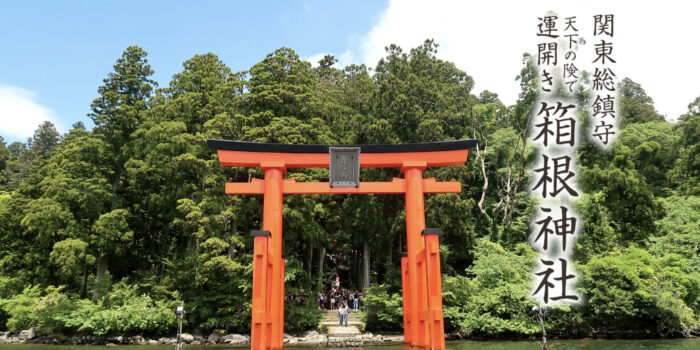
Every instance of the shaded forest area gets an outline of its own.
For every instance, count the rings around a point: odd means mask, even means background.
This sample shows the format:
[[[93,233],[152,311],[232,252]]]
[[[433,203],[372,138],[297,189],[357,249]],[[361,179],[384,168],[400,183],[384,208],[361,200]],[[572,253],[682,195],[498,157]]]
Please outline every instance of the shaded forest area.
[[[224,168],[206,142],[209,138],[278,143],[319,144],[403,143],[476,138],[479,142],[466,165],[426,170],[426,177],[463,183],[462,193],[426,195],[426,224],[442,228],[441,247],[446,328],[473,337],[524,337],[540,331],[529,296],[535,254],[527,242],[537,199],[529,194],[530,166],[538,154],[529,140],[530,112],[537,99],[537,69],[528,54],[514,83],[522,88],[516,105],[505,106],[493,92],[473,92],[474,80],[452,63],[435,58],[438,46],[431,40],[407,52],[392,44],[374,68],[356,64],[339,69],[333,56],[324,57],[315,68],[288,48],[277,49],[247,71],[234,72],[213,54],[197,55],[186,61],[167,86],[159,89],[142,48],[128,47],[99,87],[89,115],[96,125],[90,132],[78,121],[68,133],[61,136],[50,122],[43,123],[27,143],[0,144],[0,329],[19,330],[37,326],[48,332],[71,334],[173,334],[176,320],[173,310],[183,300],[187,308],[186,328],[206,334],[213,331],[248,332],[250,325],[252,239],[248,231],[261,228],[262,196],[225,196],[223,183],[263,178],[260,169]],[[575,206],[584,222],[574,250],[580,291],[586,296],[579,307],[551,309],[546,322],[550,333],[566,336],[584,336],[631,330],[652,336],[688,336],[698,332],[700,300],[700,96],[674,124],[655,111],[652,98],[635,81],[623,79],[618,88],[621,104],[621,135],[613,148],[606,152],[583,139],[576,155],[580,187],[585,193]],[[286,304],[286,330],[315,329],[320,316],[313,297],[338,272],[344,286],[367,290],[365,320],[369,330],[401,330],[400,252],[405,250],[404,196],[305,195],[285,197],[284,221],[287,291],[311,297],[304,304]],[[288,176],[301,182],[328,181],[328,169],[290,169]],[[362,181],[388,181],[400,175],[397,169],[362,169]],[[581,89],[574,94],[580,105],[589,105],[590,93]],[[584,129],[588,127],[585,109],[577,116]]]

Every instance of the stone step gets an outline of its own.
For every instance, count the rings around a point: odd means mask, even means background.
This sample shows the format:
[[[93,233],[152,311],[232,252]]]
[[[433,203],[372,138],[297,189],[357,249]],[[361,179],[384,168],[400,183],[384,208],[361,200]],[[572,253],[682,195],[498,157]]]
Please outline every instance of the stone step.
[[[327,328],[336,327],[340,324],[338,320],[335,321],[322,321],[321,323],[321,327]],[[348,320],[348,326],[352,326],[356,327],[361,328],[362,324],[360,321],[354,321]]]
[[[360,348],[364,345],[362,336],[357,334],[356,336],[352,336],[330,337],[328,338],[327,347],[332,348]]]
[[[339,326],[333,326],[329,328],[328,336],[328,340],[327,347],[339,347],[343,348],[352,347],[361,347],[363,344],[363,338],[358,328],[354,326],[341,327]]]
[[[336,316],[338,312],[336,311],[329,311],[324,313],[324,316],[328,317],[331,316]],[[348,314],[351,315],[358,315],[359,317],[359,312],[357,311],[352,311]]]
[[[330,315],[326,315],[322,318],[327,319],[337,319],[338,317],[337,313]],[[358,314],[356,313],[352,313],[348,315],[348,318],[352,318],[359,319],[362,317]]]
[[[324,315],[324,319],[338,318],[338,315],[339,314],[336,313],[332,314]],[[360,318],[361,316],[360,314],[356,313],[352,313],[348,314],[349,319],[350,318]]]
[[[339,326],[338,310],[325,310],[323,319],[320,324],[322,331],[325,331],[328,337],[328,347],[341,347],[362,346],[362,337],[359,329],[364,329],[361,319],[361,314],[356,310],[350,311],[348,315],[348,326]]]
[[[325,310],[324,313],[329,314],[333,313],[337,313],[339,311],[337,310]],[[357,312],[361,310],[350,310],[351,313]]]
[[[335,315],[331,316],[323,317],[322,320],[326,321],[335,320],[339,320],[339,316],[338,315]],[[349,314],[348,319],[352,319],[359,320],[362,318],[358,315],[350,315]]]
[[[339,322],[339,318],[337,317],[334,317],[330,318],[325,318],[320,322]],[[357,317],[349,317],[348,319],[349,323],[350,321],[357,322],[361,322],[361,318]]]
[[[332,312],[330,312],[322,315],[325,317],[338,317],[338,311],[334,311]],[[347,315],[352,316],[360,316],[360,313],[358,312],[351,312]]]
[[[339,325],[339,321],[337,319],[335,320],[330,320],[322,321],[320,322],[320,326],[326,328]],[[359,320],[348,320],[348,325],[351,325],[356,326],[362,328],[362,322]]]
[[[340,337],[342,336],[347,337],[359,335],[361,334],[358,328],[354,326],[341,327],[339,326],[332,326],[334,327],[329,327],[328,337]]]

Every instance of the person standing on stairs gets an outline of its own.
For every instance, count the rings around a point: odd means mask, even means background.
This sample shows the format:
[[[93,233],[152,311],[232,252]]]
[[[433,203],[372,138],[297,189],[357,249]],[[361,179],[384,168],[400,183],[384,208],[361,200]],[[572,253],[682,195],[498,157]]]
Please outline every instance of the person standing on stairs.
[[[319,291],[318,296],[319,305],[319,309],[325,310],[326,309],[325,304],[325,297],[323,291]]]
[[[343,303],[340,307],[338,311],[338,315],[340,320],[339,322],[339,326],[343,326],[343,319],[345,322],[345,327],[349,326],[348,325],[348,320],[349,308],[347,304],[348,303]]]

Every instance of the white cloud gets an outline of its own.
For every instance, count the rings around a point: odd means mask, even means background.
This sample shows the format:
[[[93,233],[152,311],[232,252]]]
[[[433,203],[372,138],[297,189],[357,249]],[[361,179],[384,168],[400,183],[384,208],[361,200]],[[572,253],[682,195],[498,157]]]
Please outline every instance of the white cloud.
[[[302,57],[300,58],[301,60],[310,62],[313,67],[318,67],[319,63],[319,61],[326,55],[330,53],[319,53],[314,55],[306,57]]]
[[[700,66],[696,63],[700,55],[700,46],[696,45],[695,35],[700,33],[700,23],[696,18],[700,8],[700,3],[691,1],[617,1],[601,0],[579,1],[574,0],[544,1],[492,1],[488,2],[435,0],[430,2],[420,1],[390,0],[389,5],[376,25],[361,39],[350,41],[349,50],[344,54],[351,62],[363,62],[373,67],[384,54],[384,47],[395,42],[406,51],[421,44],[426,38],[433,38],[440,45],[438,57],[453,62],[475,79],[475,94],[485,89],[498,93],[506,104],[514,104],[520,87],[514,79],[521,69],[521,57],[524,52],[535,53],[537,46],[536,27],[538,18],[550,10],[557,12],[561,17],[577,16],[580,34],[590,42],[580,50],[592,52],[592,20],[594,14],[611,13],[615,15],[614,56],[618,63],[613,67],[619,78],[629,77],[642,85],[655,102],[656,110],[672,119],[686,112],[687,105],[699,95]],[[583,56],[576,60],[584,66]]]
[[[31,137],[40,124],[47,120],[57,125],[57,119],[53,111],[41,105],[36,101],[37,97],[37,92],[14,86],[0,84],[0,136],[4,137],[6,141],[10,139],[24,140],[29,137]]]
[[[339,55],[334,55],[338,61],[335,67],[344,67],[353,63],[356,63],[355,60],[354,54],[352,50],[346,50],[343,54]],[[320,61],[325,55],[332,54],[330,53],[319,53],[314,55],[306,57],[301,57],[301,60],[307,61],[311,63],[313,67],[318,67]]]

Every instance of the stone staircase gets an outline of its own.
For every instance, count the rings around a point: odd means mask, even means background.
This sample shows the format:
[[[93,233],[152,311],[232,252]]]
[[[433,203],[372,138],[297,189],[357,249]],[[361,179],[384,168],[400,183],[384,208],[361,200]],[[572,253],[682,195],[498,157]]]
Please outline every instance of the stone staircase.
[[[363,338],[360,331],[363,327],[359,314],[356,310],[351,310],[348,319],[348,326],[339,326],[339,318],[337,315],[337,310],[327,310],[321,323],[321,329],[327,333],[329,347],[358,347],[363,345]]]

